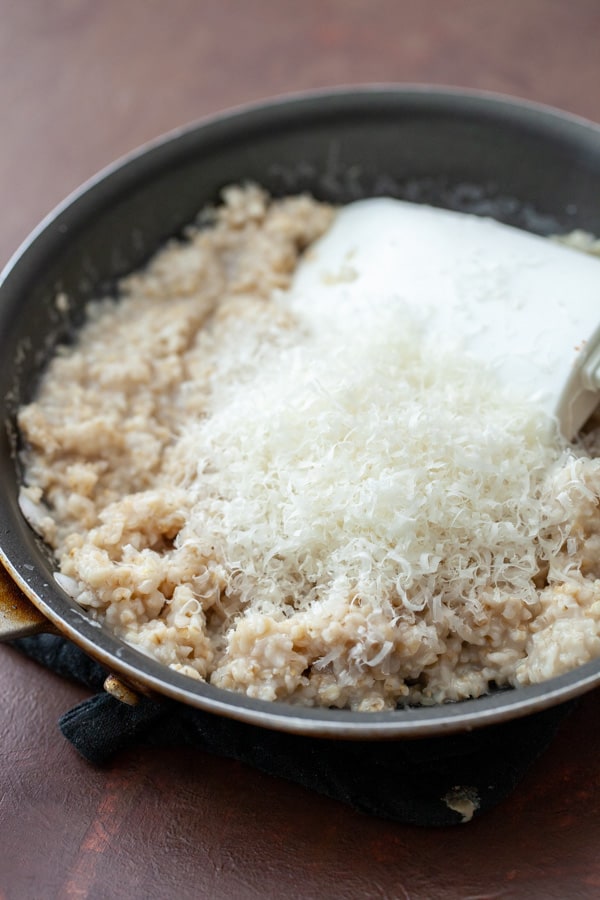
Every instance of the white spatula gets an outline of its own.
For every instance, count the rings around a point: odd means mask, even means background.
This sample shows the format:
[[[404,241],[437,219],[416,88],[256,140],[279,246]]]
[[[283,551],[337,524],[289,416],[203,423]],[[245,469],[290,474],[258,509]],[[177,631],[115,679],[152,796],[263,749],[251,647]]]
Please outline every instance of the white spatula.
[[[572,440],[600,401],[600,259],[547,239],[487,219],[384,198],[356,202],[341,209],[330,231],[313,248],[296,273],[293,291],[315,302],[333,301],[343,316],[343,304],[361,302],[370,295],[386,296],[411,305],[440,338],[457,337],[466,351],[486,361],[505,382],[534,399],[548,415],[557,417],[563,434]]]

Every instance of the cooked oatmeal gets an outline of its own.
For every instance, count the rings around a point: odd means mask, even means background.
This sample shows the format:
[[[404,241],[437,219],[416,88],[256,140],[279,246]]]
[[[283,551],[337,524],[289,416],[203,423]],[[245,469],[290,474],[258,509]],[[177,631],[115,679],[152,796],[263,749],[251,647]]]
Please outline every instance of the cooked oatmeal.
[[[93,301],[75,346],[62,347],[50,363],[34,402],[20,410],[19,423],[26,447],[22,511],[56,553],[59,585],[129,644],[190,677],[263,699],[373,711],[412,703],[434,703],[480,695],[492,687],[544,681],[600,655],[600,463],[562,440],[528,400],[510,395],[479,362],[443,348],[432,352],[419,320],[396,304],[372,296],[364,308],[333,309],[290,289],[299,260],[330,227],[336,210],[305,196],[273,200],[257,187],[229,188],[208,223],[162,249],[145,269],[122,280],[118,298]],[[352,259],[329,279],[353,280]]]

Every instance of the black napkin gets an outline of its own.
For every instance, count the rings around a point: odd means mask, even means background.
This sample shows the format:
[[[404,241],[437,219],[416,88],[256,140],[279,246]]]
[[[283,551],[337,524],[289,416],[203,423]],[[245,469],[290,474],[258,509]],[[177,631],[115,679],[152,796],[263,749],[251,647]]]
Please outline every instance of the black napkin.
[[[142,698],[137,706],[127,706],[100,690],[108,673],[70,642],[50,634],[17,640],[18,648],[47,667],[100,693],[79,704],[60,718],[60,730],[84,758],[95,764],[102,764],[122,750],[133,745],[186,745],[244,762],[267,774],[282,777],[341,801],[363,812],[409,825],[444,826],[472,820],[508,796],[537,757],[547,747],[573,702],[518,720],[464,734],[408,741],[340,741],[284,734],[206,713],[170,700],[158,701]]]

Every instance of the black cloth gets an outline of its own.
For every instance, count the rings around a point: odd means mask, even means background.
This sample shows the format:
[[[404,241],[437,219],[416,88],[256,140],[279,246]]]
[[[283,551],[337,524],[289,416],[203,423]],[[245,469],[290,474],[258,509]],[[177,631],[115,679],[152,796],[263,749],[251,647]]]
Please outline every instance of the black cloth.
[[[62,716],[59,723],[62,733],[82,756],[95,765],[105,764],[118,752],[139,743],[152,746],[185,745],[243,762],[271,775],[285,778],[345,803],[362,812],[406,824],[426,826],[454,825],[478,816],[507,797],[551,741],[561,721],[573,706],[572,702],[518,720],[457,735],[404,741],[339,741],[279,733],[204,712],[169,700],[159,701],[142,698],[136,706],[127,706],[101,690],[107,672],[70,642],[50,634],[17,640],[18,648],[43,665],[100,693],[87,699]]]

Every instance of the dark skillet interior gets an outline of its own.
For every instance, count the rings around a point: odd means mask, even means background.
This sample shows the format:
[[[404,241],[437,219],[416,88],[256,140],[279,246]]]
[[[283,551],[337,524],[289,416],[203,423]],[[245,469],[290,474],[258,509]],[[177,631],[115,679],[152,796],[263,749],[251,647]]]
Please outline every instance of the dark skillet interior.
[[[278,195],[308,190],[321,199],[341,203],[368,196],[387,195],[488,215],[542,234],[580,227],[600,235],[600,131],[593,126],[546,109],[487,96],[417,88],[350,90],[289,99],[231,114],[174,134],[111,168],[50,216],[7,271],[0,292],[0,387],[2,428],[0,451],[0,536],[2,548],[19,583],[66,633],[112,668],[141,680],[145,685],[196,705],[272,727],[315,733],[365,737],[408,736],[469,727],[527,713],[585,690],[600,681],[600,664],[595,663],[543,685],[437,708],[366,714],[321,710],[302,710],[282,704],[267,704],[197,684],[122,645],[86,617],[54,586],[49,555],[22,520],[17,506],[18,466],[13,422],[16,407],[31,399],[41,369],[55,343],[70,338],[88,299],[113,289],[117,278],[144,263],[165,238],[181,232],[203,205],[216,200],[223,185],[253,179]],[[60,312],[53,301],[60,290],[72,300],[69,313]]]

